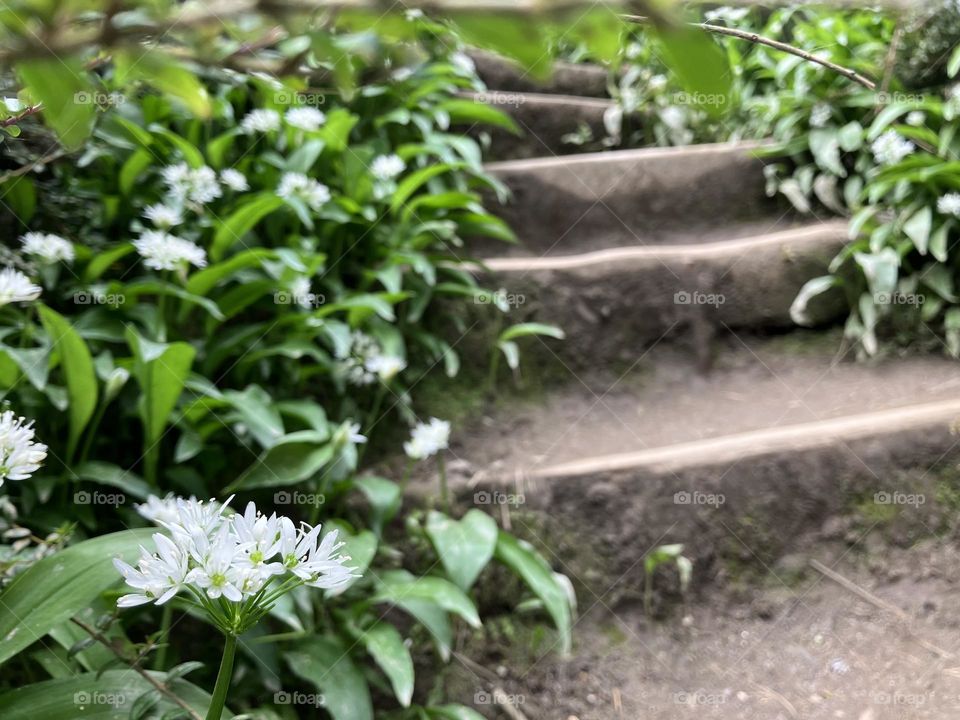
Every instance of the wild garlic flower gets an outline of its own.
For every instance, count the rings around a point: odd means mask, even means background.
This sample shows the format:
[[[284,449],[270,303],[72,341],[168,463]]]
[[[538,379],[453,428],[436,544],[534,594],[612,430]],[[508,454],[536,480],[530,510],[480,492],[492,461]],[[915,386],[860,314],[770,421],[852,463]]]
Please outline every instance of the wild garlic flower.
[[[926,116],[924,112],[916,110],[908,113],[905,120],[907,124],[916,127],[923,126],[926,121]]]
[[[179,202],[189,201],[198,205],[206,204],[222,196],[222,190],[218,182],[216,173],[210,166],[202,166],[198,168],[190,168],[185,162],[177,165],[165,167],[161,173],[163,179],[174,199]]]
[[[338,355],[339,362],[337,366],[337,371],[349,384],[359,386],[369,385],[377,381],[377,372],[367,367],[367,363],[373,358],[382,354],[381,348],[375,339],[360,331],[354,331],[351,335],[351,343],[348,351]]]
[[[174,270],[183,268],[188,264],[203,268],[207,264],[205,251],[194,243],[162,231],[150,230],[143,233],[133,244],[137,251],[143,258],[146,266],[156,270]]]
[[[228,168],[220,172],[220,179],[223,184],[231,190],[235,192],[243,192],[249,190],[249,184],[245,175],[236,169]]]
[[[149,206],[144,209],[144,217],[153,223],[157,227],[165,230],[180,224],[184,221],[180,208],[158,203]]]
[[[326,119],[325,113],[313,107],[295,107],[287,110],[284,116],[285,122],[289,125],[296,128],[307,131],[315,131],[323,125]]]
[[[938,198],[937,205],[938,212],[945,215],[952,215],[956,217],[960,217],[960,193],[955,192],[948,193]]]
[[[282,177],[276,192],[279,197],[286,199],[299,199],[315,211],[319,210],[322,206],[330,200],[331,196],[329,189],[321,183],[300,173],[287,172]]]
[[[270,109],[257,109],[248,113],[243,119],[241,123],[242,130],[247,134],[272,132],[278,130],[280,126],[280,116],[277,111]]]
[[[341,446],[348,444],[363,444],[367,442],[367,437],[360,433],[361,427],[360,423],[347,420],[338,427],[334,432],[332,441],[334,445]]]
[[[895,130],[889,130],[877,138],[871,145],[871,150],[877,163],[881,165],[893,165],[899,162],[912,153],[914,149],[913,143],[903,138]]]
[[[370,168],[371,172],[376,179],[383,181],[388,181],[392,180],[398,176],[405,170],[406,166],[403,160],[395,154],[377,156],[373,161]]]
[[[467,76],[473,76],[476,72],[476,67],[474,61],[465,52],[458,51],[451,54],[449,59],[453,67],[461,74]]]
[[[28,232],[20,238],[24,253],[40,258],[44,263],[73,262],[75,255],[73,244],[58,235],[36,232]]]
[[[47,446],[34,441],[35,434],[32,421],[28,421],[23,417],[18,417],[11,409],[0,414],[0,487],[6,479],[17,481],[25,480],[38,470],[47,454]]]
[[[20,271],[13,268],[8,267],[0,271],[0,307],[15,302],[27,302],[35,300],[41,295],[42,288],[34,283]]]
[[[182,593],[187,601],[206,610],[212,622],[227,634],[237,635],[248,629],[283,595],[301,585],[323,589],[340,589],[356,576],[339,550],[342,546],[335,529],[321,538],[321,527],[303,524],[298,528],[291,519],[275,514],[263,515],[251,501],[242,514],[229,512],[228,503],[204,502],[193,499],[152,497],[139,509],[142,514],[151,515],[166,532],[153,534],[154,551],[142,548],[136,568],[116,558],[114,566],[134,592],[121,596],[117,607],[129,607],[149,603],[161,605]]]
[[[406,367],[406,364],[402,358],[395,356],[378,354],[370,357],[365,361],[364,366],[368,371],[376,374],[382,382],[388,382]]]
[[[411,458],[417,460],[426,458],[448,448],[450,429],[450,422],[431,417],[429,423],[418,423],[411,432],[411,439],[403,444],[405,453]]]

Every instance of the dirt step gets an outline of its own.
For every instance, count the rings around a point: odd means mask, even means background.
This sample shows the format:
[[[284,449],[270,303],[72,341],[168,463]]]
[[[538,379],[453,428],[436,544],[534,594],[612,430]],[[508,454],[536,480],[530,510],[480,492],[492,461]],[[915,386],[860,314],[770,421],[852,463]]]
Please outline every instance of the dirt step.
[[[686,337],[705,364],[709,362],[712,338],[731,329],[790,328],[789,308],[804,282],[825,272],[829,262],[846,243],[846,225],[842,220],[701,243],[702,237],[692,237],[693,242],[680,245],[645,245],[607,249],[565,256],[495,258],[485,261],[489,272],[480,279],[486,287],[502,288],[506,300],[512,305],[511,322],[536,321],[557,324],[567,332],[567,340],[556,350],[565,361],[578,368],[601,360],[631,362],[643,348],[667,335]],[[839,296],[821,296],[809,310],[815,321],[825,322],[839,318],[843,311]],[[742,232],[751,231],[757,225],[748,225]]]
[[[491,52],[472,49],[468,53],[476,65],[478,73],[489,89],[502,91],[554,93],[602,98],[607,97],[607,70],[601,66],[587,63],[579,64],[557,61],[553,63],[553,69],[549,78],[542,80],[534,78],[515,62]]]
[[[522,245],[538,255],[563,247],[569,237],[590,237],[597,245],[609,247],[635,244],[640,238],[758,219],[777,212],[778,204],[766,197],[763,167],[768,161],[757,156],[758,142],[615,151],[490,163],[485,167],[512,190],[513,200],[497,210],[517,233]]]
[[[526,524],[547,535],[582,539],[585,548],[568,550],[575,557],[588,549],[588,567],[579,570],[600,579],[628,572],[652,545],[698,538],[694,559],[709,563],[729,541],[728,528],[735,528],[747,544],[760,546],[768,563],[789,551],[791,541],[843,509],[852,498],[898,491],[902,471],[920,467],[923,483],[934,483],[939,471],[960,459],[960,447],[952,426],[960,416],[960,378],[954,362],[938,356],[891,359],[868,365],[837,361],[835,333],[820,343],[813,332],[769,340],[730,338],[715,370],[703,377],[677,348],[655,347],[619,377],[583,374],[531,406],[504,410],[461,435],[469,439],[454,451],[474,468],[464,498],[481,505],[502,500],[515,503]],[[641,578],[636,576],[619,590],[636,591]]]
[[[604,114],[613,104],[612,100],[565,95],[491,90],[477,93],[461,93],[462,97],[493,106],[511,116],[520,128],[521,134],[516,135],[505,130],[495,129],[491,134],[491,146],[488,156],[495,159],[518,159],[570,154],[602,149],[602,142],[605,137]],[[589,139],[581,144],[570,141],[568,135],[586,132]]]

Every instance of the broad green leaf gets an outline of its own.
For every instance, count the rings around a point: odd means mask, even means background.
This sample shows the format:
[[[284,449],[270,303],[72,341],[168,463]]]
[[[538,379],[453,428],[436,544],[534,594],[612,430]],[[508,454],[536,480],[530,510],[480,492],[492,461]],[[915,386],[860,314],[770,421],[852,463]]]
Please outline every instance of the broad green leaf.
[[[90,134],[94,122],[96,93],[89,79],[88,73],[79,57],[57,57],[22,61],[17,64],[17,72],[22,83],[36,101],[43,104],[43,120],[53,128],[63,145],[69,149],[77,149]]]
[[[414,689],[414,667],[410,652],[404,644],[404,639],[393,625],[381,621],[361,633],[360,639],[369,653],[387,676],[398,700],[403,707],[409,707]]]
[[[516,135],[521,135],[520,128],[512,118],[501,110],[486,104],[479,100],[474,100],[454,98],[442,102],[435,106],[449,115],[451,123],[460,125],[469,124],[478,124],[491,125],[503,128]]]
[[[455,584],[463,590],[468,590],[493,556],[497,541],[498,529],[495,521],[487,514],[477,509],[472,509],[458,522],[436,511],[431,511],[428,515],[425,528],[427,534],[438,553],[446,573]]]
[[[373,515],[371,524],[374,530],[378,535],[382,531],[383,525],[391,520],[399,510],[402,502],[402,495],[399,484],[381,477],[366,476],[354,480],[354,485],[364,493],[373,511]]]
[[[921,255],[926,255],[929,247],[933,216],[930,206],[924,206],[909,218],[903,225],[903,231],[913,242],[914,246]]]
[[[279,411],[273,403],[272,397],[262,388],[256,385],[250,385],[242,391],[228,390],[223,393],[223,397],[233,408],[239,419],[246,428],[263,448],[271,448],[284,434],[284,425]]]
[[[484,720],[484,717],[474,710],[468,707],[460,705],[446,705],[426,709],[430,718],[437,718],[441,720]]]
[[[313,431],[303,431],[289,434],[263,453],[227,490],[231,492],[236,490],[269,487],[293,486],[316,475],[333,457],[335,448]]]
[[[727,56],[708,34],[699,29],[687,26],[677,26],[659,30],[658,34],[663,46],[663,60],[676,76],[695,104],[712,115],[719,115],[730,109],[732,74]]]
[[[205,86],[200,82],[196,75],[183,66],[176,58],[166,53],[139,48],[135,53],[115,53],[114,60],[119,82],[127,84],[138,79],[143,81],[164,93],[180,100],[198,118],[209,118],[211,107],[210,98]]]
[[[549,76],[552,64],[547,37],[548,29],[544,17],[533,13],[512,15],[508,21],[494,13],[467,10],[450,13],[462,36],[469,44],[494,51],[518,61],[533,78],[544,79]]]
[[[67,458],[72,457],[81,434],[89,421],[96,407],[98,392],[98,386],[91,356],[86,344],[67,319],[40,302],[37,306],[43,326],[49,337],[52,351],[58,354],[63,369],[69,400],[69,413],[70,427],[68,441]]]
[[[399,605],[406,600],[422,600],[431,602],[450,612],[458,615],[473,627],[481,627],[480,619],[472,602],[456,585],[437,577],[422,577],[409,581],[387,577],[382,579],[382,584],[372,601],[377,602],[386,602]]]
[[[100,461],[89,461],[73,469],[74,475],[79,479],[106,485],[117,488],[140,500],[146,500],[154,491],[142,478],[111,463]]]
[[[0,665],[89,605],[100,593],[119,584],[120,577],[112,563],[113,557],[120,557],[132,563],[139,554],[139,545],[146,542],[153,533],[152,529],[122,531],[102,536],[73,545],[41,560],[15,578],[0,596]],[[0,717],[8,717],[0,712]]]
[[[229,247],[238,242],[261,220],[284,204],[284,200],[276,195],[271,193],[254,196],[245,202],[218,225],[210,249],[210,257],[215,261],[219,261]]]
[[[141,676],[126,667],[98,674],[93,672],[21,686],[0,696],[0,717],[6,720],[128,720],[138,698],[154,691],[154,687]],[[168,682],[165,673],[153,672],[152,676],[156,682],[169,684],[170,690],[202,717],[209,707],[210,695],[183,679],[174,679]],[[165,717],[179,708],[174,702],[160,697],[150,717]],[[182,717],[181,709],[178,714],[168,717]],[[229,711],[225,711],[224,717],[230,717]]]
[[[83,273],[83,279],[87,282],[91,282],[96,280],[113,264],[134,251],[134,246],[130,243],[124,243],[116,247],[98,252],[88,264]]]
[[[127,331],[127,340],[135,358],[134,373],[141,388],[140,414],[144,424],[145,440],[148,448],[155,447],[166,427],[170,416],[182,392],[196,353],[195,349],[186,342],[178,342],[167,344],[154,342],[141,337],[131,326]]]
[[[847,173],[840,160],[840,145],[837,130],[832,129],[816,129],[811,131],[809,137],[810,149],[818,166],[840,177],[846,177]]]
[[[404,178],[399,184],[391,200],[391,210],[395,211],[402,207],[409,197],[430,180],[444,173],[464,167],[463,163],[441,163],[422,168]]]
[[[226,260],[209,266],[192,274],[188,280],[185,288],[191,293],[197,295],[205,295],[223,280],[228,278],[239,270],[250,267],[262,266],[265,261],[276,257],[276,253],[272,250],[267,248],[254,248],[240,252]]]
[[[293,650],[284,654],[284,659],[294,674],[312,684],[325,697],[324,708],[334,720],[373,720],[373,709],[369,689],[363,674],[350,659],[349,650],[336,638],[329,636],[317,636],[299,645]]]
[[[815,321],[808,312],[808,305],[813,298],[829,290],[837,285],[840,281],[834,276],[828,275],[814,278],[806,282],[799,291],[790,308],[790,317],[796,324],[804,326],[812,325]]]
[[[543,603],[560,633],[562,652],[567,654],[571,647],[572,615],[569,600],[565,591],[555,578],[550,567],[535,551],[521,543],[518,539],[508,533],[501,531],[498,536],[495,558],[518,574]]]

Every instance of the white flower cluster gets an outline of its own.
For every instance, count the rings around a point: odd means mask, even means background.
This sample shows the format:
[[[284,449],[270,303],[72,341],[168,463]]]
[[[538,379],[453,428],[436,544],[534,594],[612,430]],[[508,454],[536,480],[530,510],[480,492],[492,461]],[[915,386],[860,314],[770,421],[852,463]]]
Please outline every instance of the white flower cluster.
[[[389,181],[394,179],[398,176],[405,170],[406,166],[403,160],[396,154],[376,156],[371,164],[370,169],[373,176],[377,179],[383,181]]]
[[[285,122],[289,125],[296,128],[307,131],[317,131],[324,123],[326,119],[324,112],[312,107],[295,107],[287,110],[284,116]]]
[[[812,128],[822,128],[829,122],[832,116],[832,111],[830,106],[826,103],[817,103],[812,108],[809,121]]]
[[[203,268],[207,263],[205,251],[193,242],[183,239],[160,230],[150,230],[142,233],[140,237],[133,243],[137,251],[144,259],[144,264],[148,267],[158,270],[174,270],[183,268],[188,264]]]
[[[284,199],[299,199],[314,211],[318,211],[322,206],[330,200],[331,195],[327,186],[301,173],[291,172],[286,172],[282,177],[276,192],[278,196]]]
[[[370,385],[379,379],[383,382],[388,382],[406,367],[406,363],[399,357],[385,354],[375,339],[360,331],[354,331],[351,336],[351,344],[348,351],[338,355],[339,362],[338,370],[348,383],[358,386]]]
[[[20,239],[24,253],[40,258],[44,263],[73,262],[75,255],[73,244],[58,235],[36,232],[30,232],[23,235]]]
[[[17,481],[28,479],[40,466],[47,454],[47,446],[33,441],[35,434],[32,421],[28,421],[23,417],[17,417],[13,411],[8,410],[0,414],[0,487],[6,479]]]
[[[321,527],[303,524],[298,529],[290,518],[273,513],[269,517],[259,512],[251,501],[243,514],[229,512],[228,503],[169,497],[163,499],[152,497],[138,511],[168,532],[154,534],[155,552],[143,548],[136,568],[119,559],[114,559],[114,565],[134,592],[118,598],[118,607],[130,607],[152,602],[161,605],[182,592],[210,613],[212,619],[223,631],[236,634],[246,629],[248,620],[258,618],[282,595],[300,585],[324,589],[342,589],[356,574],[344,564],[350,559],[337,551],[342,547],[335,530],[320,538]],[[225,608],[221,599],[241,604],[237,611]]]
[[[189,201],[197,205],[204,205],[222,196],[222,189],[218,181],[216,172],[210,166],[202,166],[198,168],[190,168],[185,162],[175,165],[166,167],[162,170],[161,175],[174,200],[179,204]]]
[[[405,442],[403,446],[406,454],[411,458],[417,460],[426,458],[448,448],[450,429],[450,422],[431,417],[429,423],[418,423],[412,430],[410,440]]]
[[[895,130],[889,130],[881,135],[872,143],[871,148],[876,162],[882,165],[892,165],[898,163],[913,152],[914,144],[903,138]]]
[[[294,107],[287,110],[282,117],[275,109],[257,109],[248,113],[241,122],[241,130],[247,134],[275,132],[280,129],[282,120],[292,127],[307,131],[315,131],[321,127],[326,120],[325,114],[316,108],[310,107]]]
[[[955,192],[948,193],[938,198],[937,205],[938,212],[945,215],[952,215],[956,217],[960,217],[960,193]]]
[[[264,133],[275,131],[280,128],[280,117],[279,113],[271,109],[257,109],[248,113],[241,122],[241,129],[248,134],[252,134],[257,132]]]
[[[13,268],[7,267],[0,271],[0,307],[16,302],[27,302],[35,300],[41,295],[42,288],[34,283],[23,273]]]

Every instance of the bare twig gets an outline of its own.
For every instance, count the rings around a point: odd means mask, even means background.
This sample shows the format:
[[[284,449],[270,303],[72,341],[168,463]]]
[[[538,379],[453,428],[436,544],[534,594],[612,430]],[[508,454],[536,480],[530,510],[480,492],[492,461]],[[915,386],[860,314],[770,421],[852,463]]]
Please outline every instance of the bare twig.
[[[896,57],[903,33],[901,24],[898,23],[894,31],[889,48],[885,57],[884,70],[880,85],[880,93],[885,93],[888,91],[893,78]]]
[[[699,28],[710,33],[728,36],[767,46],[796,56],[813,63],[818,64],[842,75],[853,81],[858,83],[871,90],[876,89],[876,83],[852,69],[844,67],[819,57],[809,52],[785,43],[762,36],[756,33],[705,23],[689,23],[690,26]],[[650,21],[648,17],[635,15],[621,15],[624,19],[632,23],[646,24]]]
[[[25,165],[0,175],[0,184],[14,178],[19,177],[33,171],[37,167],[54,161],[67,154],[65,150],[61,148],[57,149]]]
[[[119,659],[125,663],[129,664],[130,669],[138,674],[160,693],[188,713],[193,720],[204,720],[193,708],[164,685],[156,680],[151,674],[139,665],[142,655],[137,657],[133,662],[117,649],[111,641],[95,628],[76,618],[72,618],[72,621],[109,650]]]
[[[811,559],[809,563],[812,568],[834,582],[878,608],[890,614],[902,623],[904,629],[909,636],[929,651],[943,658],[954,658],[954,654],[916,635],[910,628],[911,619],[909,615],[898,607],[878,597],[837,572],[826,566],[815,559]]]
[[[0,123],[0,127],[5,128],[16,124],[25,118],[42,111],[42,104],[37,104],[28,107],[21,112],[4,119]]]

